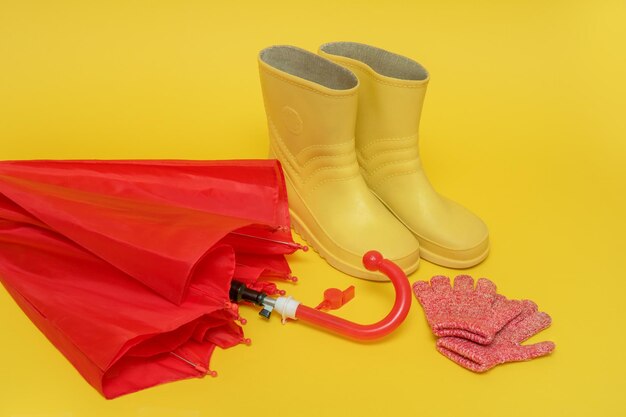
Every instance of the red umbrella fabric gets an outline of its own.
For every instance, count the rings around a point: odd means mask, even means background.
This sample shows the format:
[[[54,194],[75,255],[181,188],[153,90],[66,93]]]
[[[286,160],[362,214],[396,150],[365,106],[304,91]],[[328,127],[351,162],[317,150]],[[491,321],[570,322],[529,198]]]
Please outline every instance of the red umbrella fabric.
[[[161,383],[207,374],[210,355],[216,346],[228,348],[244,341],[243,332],[236,322],[238,309],[229,302],[228,291],[233,278],[270,293],[276,292],[276,286],[268,278],[290,278],[290,270],[284,256],[298,249],[291,236],[285,186],[278,161],[228,161],[206,162],[172,161],[24,161],[0,163],[0,280],[27,315],[88,381],[106,397],[111,398]]]

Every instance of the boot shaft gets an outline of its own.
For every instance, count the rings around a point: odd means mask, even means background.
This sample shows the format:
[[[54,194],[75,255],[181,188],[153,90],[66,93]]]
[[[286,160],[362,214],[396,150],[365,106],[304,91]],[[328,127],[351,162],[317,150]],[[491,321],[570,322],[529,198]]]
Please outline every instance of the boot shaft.
[[[359,108],[356,131],[357,145],[358,149],[366,149],[379,141],[385,140],[409,138],[417,139],[422,108],[429,77],[427,71],[418,63],[405,57],[371,46],[352,42],[335,42],[325,44],[320,47],[320,55],[332,60],[348,68],[356,74],[360,83]]]
[[[313,146],[319,149],[326,148],[331,150],[333,146],[353,140],[356,117],[358,80],[351,72],[310,52],[290,46],[274,46],[264,49],[259,55],[259,69],[264,101],[270,129],[274,129],[277,136],[281,138],[292,155],[300,156]]]

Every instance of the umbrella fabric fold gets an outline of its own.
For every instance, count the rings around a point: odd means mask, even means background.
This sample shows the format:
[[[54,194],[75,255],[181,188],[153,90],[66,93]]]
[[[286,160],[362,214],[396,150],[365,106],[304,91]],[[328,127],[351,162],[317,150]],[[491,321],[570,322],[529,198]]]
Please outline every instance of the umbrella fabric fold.
[[[237,311],[228,298],[229,283],[234,277],[256,287],[276,291],[275,284],[267,281],[267,277],[288,278],[290,271],[284,256],[298,248],[291,238],[284,180],[277,161],[230,161],[208,162],[164,161],[31,161],[0,163],[0,280],[27,315],[77,369],[85,379],[106,397],[111,398],[161,383],[207,374],[210,355],[216,345],[226,349],[244,341],[242,329],[236,324]]]

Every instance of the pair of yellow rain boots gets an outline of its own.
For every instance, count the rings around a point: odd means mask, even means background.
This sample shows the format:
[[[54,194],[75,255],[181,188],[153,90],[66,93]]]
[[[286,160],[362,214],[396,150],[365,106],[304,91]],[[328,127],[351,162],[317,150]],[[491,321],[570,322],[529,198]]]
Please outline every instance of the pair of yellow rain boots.
[[[329,264],[348,274],[367,279],[380,280],[379,276],[365,269],[361,262],[362,254],[374,248],[397,264],[409,275],[417,269],[420,257],[441,265],[454,268],[468,268],[484,260],[489,250],[488,230],[480,219],[462,206],[438,194],[431,185],[422,168],[418,148],[418,133],[421,110],[429,77],[427,72],[418,62],[372,46],[350,42],[335,42],[322,45],[318,55],[293,46],[272,46],[261,51],[258,58],[261,82],[270,135],[270,157],[281,161],[285,174],[293,227]]]

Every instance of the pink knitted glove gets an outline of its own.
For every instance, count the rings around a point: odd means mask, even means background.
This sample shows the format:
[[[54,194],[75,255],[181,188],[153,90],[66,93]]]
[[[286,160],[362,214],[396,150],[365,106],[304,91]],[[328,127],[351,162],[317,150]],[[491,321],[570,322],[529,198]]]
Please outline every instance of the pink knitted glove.
[[[484,372],[499,364],[510,362],[528,360],[549,354],[554,350],[555,346],[553,342],[547,341],[525,346],[519,344],[551,325],[551,317],[544,312],[538,312],[537,305],[531,301],[523,300],[524,310],[521,314],[502,329],[495,337],[492,343],[486,346],[480,345],[467,340],[455,337],[444,337],[437,340],[437,348],[439,352],[460,365],[475,372]]]
[[[424,281],[418,281],[413,284],[413,290],[418,300],[424,309],[428,323],[436,336],[452,336],[461,337],[482,344],[489,344],[500,329],[522,312],[522,302],[515,300],[508,300],[504,296],[496,294],[496,287],[494,283],[484,278],[479,279],[475,289],[472,277],[465,275],[458,275],[454,281],[454,288],[451,287],[449,278],[444,276],[434,276],[429,283]]]

